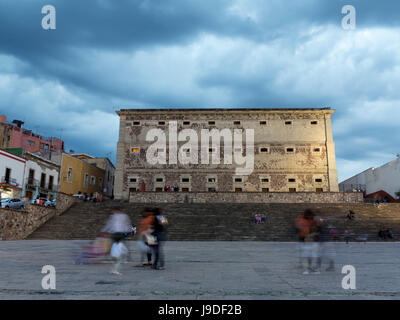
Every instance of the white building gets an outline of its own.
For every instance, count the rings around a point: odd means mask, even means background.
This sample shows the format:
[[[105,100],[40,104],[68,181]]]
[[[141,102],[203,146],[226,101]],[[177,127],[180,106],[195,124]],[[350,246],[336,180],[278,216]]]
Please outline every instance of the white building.
[[[20,197],[22,192],[24,172],[26,160],[25,159],[14,154],[0,149],[0,197],[3,198],[16,197]]]
[[[382,190],[386,192],[396,199],[397,197],[395,193],[400,191],[400,158],[398,158],[384,165],[377,168],[370,168],[344,181],[339,184],[339,190],[342,192],[357,190],[365,191],[366,195]]]
[[[24,156],[26,160],[26,164],[24,177],[23,196],[24,196],[30,199],[35,199],[39,197],[50,199],[52,199],[55,197],[55,193],[58,189],[59,174],[60,170],[60,166],[56,163],[48,160],[36,154],[26,152]]]

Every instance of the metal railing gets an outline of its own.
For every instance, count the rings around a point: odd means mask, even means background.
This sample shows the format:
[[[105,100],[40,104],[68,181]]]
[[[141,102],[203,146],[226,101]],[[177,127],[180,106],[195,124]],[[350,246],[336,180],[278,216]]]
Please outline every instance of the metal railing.
[[[366,184],[340,184],[339,187],[340,191],[343,192],[362,192],[366,191]]]
[[[28,179],[26,184],[28,187],[32,187],[36,188],[37,187],[42,190],[51,191],[58,191],[58,185],[54,184],[54,182],[52,186],[49,186],[48,182],[47,184],[41,185],[40,181],[36,179]]]
[[[1,177],[0,183],[5,184],[6,184],[14,186],[19,187],[20,185],[15,178],[7,178],[6,180],[6,176],[2,176],[4,177]]]

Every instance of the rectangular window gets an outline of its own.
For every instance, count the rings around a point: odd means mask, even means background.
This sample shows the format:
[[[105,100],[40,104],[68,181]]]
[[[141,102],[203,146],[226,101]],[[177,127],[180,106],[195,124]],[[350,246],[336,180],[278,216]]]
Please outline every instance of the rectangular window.
[[[214,148],[209,148],[209,153],[215,153],[216,151],[216,149]]]
[[[50,175],[49,178],[49,183],[48,188],[49,190],[53,190],[54,178],[54,176]]]
[[[296,188],[289,188],[289,192],[293,193],[296,192]]]
[[[262,188],[262,192],[269,192],[269,188]]]
[[[212,177],[210,178],[208,178],[208,183],[216,183],[216,178]]]
[[[46,174],[44,173],[41,174],[40,186],[41,188],[45,188],[46,178]]]
[[[96,181],[96,178],[93,176],[91,176],[91,180],[90,181],[91,185],[95,185]]]
[[[136,183],[137,182],[137,178],[130,178],[129,182],[130,181],[132,183]]]
[[[235,188],[235,192],[242,192],[242,188]]]
[[[165,121],[159,121],[158,124],[160,126],[164,126],[165,125]]]
[[[5,175],[5,180],[4,182],[8,184],[10,183],[11,177],[11,170],[10,168],[6,168]]]
[[[214,121],[208,121],[208,125],[213,126],[217,123]]]
[[[289,153],[293,153],[294,152],[294,148],[288,147],[290,148],[286,148],[286,152]]]
[[[292,178],[290,178],[289,177],[288,182],[296,182],[296,179]]]
[[[140,152],[140,148],[136,147],[131,147],[130,151],[131,149],[131,153],[139,153]]]
[[[240,125],[241,123],[241,121],[234,121],[233,124],[236,125]]]
[[[72,168],[68,168],[67,179],[68,182],[72,182],[72,178],[73,170]]]
[[[189,188],[182,188],[182,192],[189,192]]]
[[[181,182],[185,183],[189,183],[190,182],[190,178],[183,178],[182,177]]]
[[[314,120],[315,121],[311,121],[311,125],[317,125],[318,123],[318,121]]]
[[[30,140],[28,140],[27,143],[29,146],[34,146],[35,144],[35,142]]]
[[[268,153],[269,152],[269,148],[265,147],[261,147],[263,148],[260,148],[260,152],[263,153]]]
[[[316,192],[323,192],[323,188],[316,188]]]
[[[234,178],[234,182],[241,182],[244,180],[241,178]]]
[[[44,144],[42,143],[40,143],[40,149],[43,149],[44,148]]]
[[[190,121],[183,121],[183,125],[190,125],[191,124]]]
[[[162,178],[156,178],[156,182],[162,182],[165,180]]]
[[[156,187],[158,188],[155,188],[155,192],[162,192],[163,190],[164,189],[160,187]]]
[[[34,185],[34,176],[35,170],[31,169],[29,169],[28,184],[30,185]]]
[[[208,187],[208,192],[216,192],[216,188],[214,187],[210,187],[209,189]]]
[[[89,175],[87,174],[85,174],[84,179],[84,186],[87,187],[88,187],[89,183]]]
[[[141,122],[140,124],[140,121],[133,121],[132,125],[133,123],[133,126],[140,126]]]
[[[264,183],[268,183],[269,181],[269,179],[267,178],[261,178],[261,182]]]
[[[260,121],[260,125],[267,125],[267,121]]]
[[[314,148],[313,151],[315,152],[319,152],[322,150],[319,148]]]
[[[292,121],[285,121],[285,125],[292,125]]]
[[[318,183],[322,182],[322,179],[321,178],[317,178],[316,180],[315,178],[315,182],[320,182]]]

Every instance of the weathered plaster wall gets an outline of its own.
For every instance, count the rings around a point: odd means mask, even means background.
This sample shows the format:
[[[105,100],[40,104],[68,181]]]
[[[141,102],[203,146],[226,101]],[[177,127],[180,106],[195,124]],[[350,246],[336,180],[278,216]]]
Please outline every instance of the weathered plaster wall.
[[[333,136],[330,125],[332,110],[266,110],[248,111],[184,111],[145,111],[125,110],[120,112],[120,128],[117,152],[117,165],[115,187],[116,199],[129,199],[130,189],[139,189],[142,182],[146,184],[146,191],[155,191],[155,188],[167,185],[185,187],[181,181],[182,176],[190,176],[189,191],[206,191],[211,185],[207,181],[208,176],[214,176],[218,182],[214,185],[219,192],[229,192],[241,187],[245,191],[261,191],[265,188],[275,192],[288,192],[290,187],[299,191],[315,192],[317,188],[327,192],[338,192]],[[235,164],[223,164],[224,150],[221,142],[221,164],[215,164],[178,164],[151,165],[146,158],[146,150],[153,143],[145,141],[149,129],[159,128],[169,135],[168,121],[177,121],[177,131],[193,128],[201,139],[200,129],[248,129],[254,129],[255,156],[254,171],[250,176],[237,176],[244,181],[235,183]],[[155,183],[155,176],[165,176],[163,183]],[[131,152],[133,146],[141,150],[136,153]],[[169,147],[167,143],[166,156],[169,160]],[[268,148],[268,152],[262,153],[260,148]],[[261,178],[267,178],[269,182],[261,183]],[[181,141],[178,145],[178,150],[185,143]],[[190,121],[190,125],[184,125],[182,121]],[[287,148],[294,148],[292,153],[287,152]],[[159,125],[159,121],[165,121],[165,125]],[[215,125],[210,125],[208,121],[215,121]],[[243,134],[243,146],[245,150],[245,138]],[[131,182],[132,177],[137,178],[135,182]],[[236,126],[233,121],[241,121]],[[291,120],[290,126],[284,123]],[[263,120],[267,124],[260,124]],[[295,182],[288,181],[295,178]]]

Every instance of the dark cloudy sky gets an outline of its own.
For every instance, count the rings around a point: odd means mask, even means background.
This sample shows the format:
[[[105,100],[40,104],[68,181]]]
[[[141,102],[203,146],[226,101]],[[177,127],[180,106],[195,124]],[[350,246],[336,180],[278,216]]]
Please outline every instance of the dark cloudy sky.
[[[115,109],[145,107],[331,107],[335,110],[333,125],[338,170],[340,181],[358,172],[394,159],[400,148],[400,0],[290,0],[129,0],[0,0],[0,113],[8,115],[9,120],[23,119],[28,127],[48,136],[62,136],[68,148],[104,157],[110,152],[115,160],[118,125]],[[52,4],[56,9],[56,30],[46,31],[41,28],[42,6]],[[343,5],[355,5],[357,16],[356,30],[344,30],[341,25]]]

